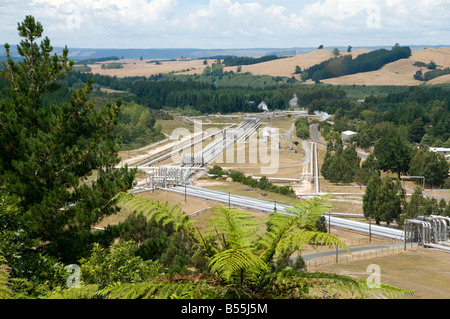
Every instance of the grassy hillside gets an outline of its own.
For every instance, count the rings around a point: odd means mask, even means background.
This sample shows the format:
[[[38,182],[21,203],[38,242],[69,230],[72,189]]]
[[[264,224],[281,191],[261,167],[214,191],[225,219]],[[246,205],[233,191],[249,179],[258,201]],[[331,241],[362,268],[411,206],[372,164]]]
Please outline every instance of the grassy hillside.
[[[322,80],[321,83],[336,85],[363,85],[370,86],[391,85],[408,86],[425,84],[414,78],[415,73],[420,70],[424,73],[430,71],[425,67],[416,66],[418,61],[428,65],[432,60],[437,65],[437,69],[450,68],[450,48],[431,48],[429,49],[413,50],[411,56],[407,59],[402,59],[385,65],[379,70],[348,75]],[[146,63],[155,60],[125,59],[114,61],[123,64],[123,69],[111,69],[107,70],[101,69],[101,64],[90,64],[93,73],[120,77],[139,76],[149,76],[159,74],[174,74],[201,75],[206,67],[210,67],[217,61],[209,58],[205,64],[203,59],[183,59],[163,60],[159,63]],[[241,74],[249,73],[256,76],[261,76],[259,86],[264,84],[269,79],[263,76],[294,78],[300,81],[300,74],[295,73],[297,65],[303,71],[312,66],[323,62],[335,56],[332,50],[321,49],[280,59],[249,65],[224,67],[222,71],[238,73],[238,67]],[[450,75],[443,75],[424,83],[427,84],[435,84],[450,83]],[[365,48],[351,52],[340,51],[340,56],[351,55],[354,60],[361,54],[371,52]],[[233,78],[241,81],[249,81],[244,75],[242,78]],[[312,84],[313,80],[309,80],[303,83]]]

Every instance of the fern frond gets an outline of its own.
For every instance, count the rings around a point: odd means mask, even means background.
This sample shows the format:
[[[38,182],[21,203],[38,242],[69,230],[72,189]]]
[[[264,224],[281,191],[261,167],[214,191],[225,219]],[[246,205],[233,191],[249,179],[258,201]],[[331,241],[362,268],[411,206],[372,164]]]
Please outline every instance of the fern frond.
[[[287,235],[295,229],[297,221],[295,216],[290,216],[276,213],[272,213],[270,217],[269,222],[269,229],[266,233],[261,239],[260,243],[265,249],[262,253],[260,257],[266,264],[270,263],[274,255],[281,240]]]
[[[331,207],[327,200],[330,196],[328,195],[323,195],[321,196],[315,197],[304,202],[300,204],[296,203],[292,204],[292,207],[286,208],[286,210],[297,216],[299,220],[298,221],[300,225],[313,225],[325,212],[329,211],[330,207]]]
[[[64,288],[58,287],[53,290],[45,299],[94,299],[98,298],[97,292],[98,294],[99,285],[86,285],[82,284],[80,288]]]
[[[171,281],[167,279],[160,280],[154,280],[150,282],[138,283],[130,283],[124,284],[118,283],[102,289],[98,294],[103,297],[109,299],[189,299],[202,298],[203,295],[209,294],[215,296],[219,296],[220,287],[216,287],[206,280],[193,281],[191,280]]]
[[[233,276],[241,276],[242,273],[260,273],[268,270],[267,264],[249,250],[242,248],[231,249],[220,252],[213,256],[210,261],[209,266],[211,270],[227,281],[230,281]]]
[[[314,246],[320,244],[328,246],[337,246],[345,249],[351,252],[346,245],[338,238],[330,234],[317,231],[299,231],[301,232],[292,233],[288,235],[280,241],[277,248],[277,252],[281,254],[284,252],[289,250],[294,251],[302,250],[304,245],[313,243]]]
[[[225,248],[234,247],[249,247],[253,245],[254,233],[258,230],[257,223],[254,219],[253,215],[246,212],[234,209],[230,209],[226,207],[218,207],[213,210],[213,218],[209,222],[209,224],[214,230],[221,241],[226,240]]]
[[[10,299],[12,298],[10,290],[8,286],[9,278],[9,274],[8,269],[6,265],[6,260],[2,254],[0,252],[0,299]]]
[[[304,281],[309,287],[309,296],[317,298],[329,297],[336,298],[362,298],[370,296],[370,295],[379,294],[395,298],[403,297],[414,292],[411,290],[406,290],[380,283],[378,288],[369,287],[366,280],[356,279],[346,276],[334,274],[318,272],[308,273],[306,272],[302,274]]]
[[[269,216],[268,225],[268,230],[261,240],[262,246],[266,248],[262,253],[261,257],[266,263],[270,263],[276,252],[284,249],[286,251],[289,245],[292,251],[300,249],[306,242],[307,237],[312,235],[312,233],[307,233],[304,235],[298,232],[305,232],[309,229],[315,229],[314,224],[323,214],[329,207],[325,200],[330,196],[319,196],[300,204],[293,204],[293,207],[288,209],[292,214],[285,214],[273,213]],[[336,241],[336,239],[328,236],[323,236],[324,239]],[[322,235],[317,234],[313,236],[320,238]]]
[[[176,232],[183,230],[193,239],[197,242],[199,242],[199,238],[197,236],[197,232],[194,226],[194,221],[186,214],[181,211],[181,207],[178,205],[169,205],[167,202],[150,199],[144,197],[136,196],[130,193],[119,193],[115,198],[119,204],[121,204],[125,207],[132,210],[137,214],[141,213],[149,221],[153,220],[164,227],[171,226]]]

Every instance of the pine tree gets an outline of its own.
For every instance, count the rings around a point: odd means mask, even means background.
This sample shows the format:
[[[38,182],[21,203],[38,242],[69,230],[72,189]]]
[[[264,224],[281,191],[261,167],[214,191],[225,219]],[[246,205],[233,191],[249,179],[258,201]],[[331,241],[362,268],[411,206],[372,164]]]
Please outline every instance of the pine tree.
[[[441,186],[444,182],[447,177],[448,177],[449,165],[445,158],[441,155],[433,152],[424,147],[419,149],[415,152],[414,156],[411,161],[409,171],[410,176],[424,176],[425,182],[428,186]]]
[[[405,203],[403,193],[399,179],[395,184],[390,177],[381,178],[378,173],[374,173],[369,180],[366,189],[366,191],[363,197],[363,206],[364,216],[374,218],[378,225],[382,220],[389,225],[392,221],[396,220],[398,221],[402,212],[403,206]]]
[[[381,178],[378,174],[374,173],[370,178],[367,184],[366,190],[363,196],[363,211],[366,218],[368,217],[375,218],[377,224],[380,224],[380,219],[377,215],[377,196],[378,190],[381,184]]]
[[[0,74],[9,81],[8,97],[0,101],[0,186],[21,199],[20,205],[31,225],[30,236],[41,239],[47,252],[68,262],[74,262],[90,250],[90,243],[100,236],[90,229],[105,216],[115,213],[118,209],[111,200],[118,192],[131,188],[135,172],[127,169],[114,169],[119,160],[117,154],[120,141],[113,138],[113,131],[116,125],[121,103],[110,104],[98,109],[93,102],[89,102],[88,94],[92,89],[92,80],[88,80],[87,84],[81,89],[73,93],[71,104],[42,106],[41,100],[44,93],[51,93],[52,89],[71,68],[74,62],[69,61],[67,46],[61,55],[50,55],[53,49],[47,36],[38,45],[37,40],[43,36],[43,26],[31,16],[27,16],[23,22],[18,24],[19,35],[23,39],[18,46],[18,52],[24,59],[15,63],[11,57],[9,44],[5,45],[7,61],[4,65],[7,69]]]
[[[336,143],[336,146],[331,147],[331,145],[328,146],[329,149],[336,147],[336,151],[334,155],[329,151],[326,153],[323,165],[322,164],[321,172],[324,177],[332,182],[339,182],[348,183],[353,182],[357,173],[360,168],[359,164],[361,160],[357,154],[356,149],[352,146],[343,150],[342,143]]]
[[[401,198],[399,194],[398,184],[395,184],[390,177],[385,177],[382,182],[377,195],[376,216],[379,216],[380,220],[384,221],[389,225],[395,220],[399,220],[400,215],[402,211],[402,205]]]
[[[374,151],[374,155],[377,159],[377,161],[381,170],[394,172],[397,173],[399,178],[401,173],[405,173],[408,172],[411,156],[410,146],[408,144],[402,137],[395,132],[391,131],[377,141],[375,145]]]
[[[419,143],[422,139],[426,132],[425,127],[425,123],[424,123],[422,118],[417,118],[419,119],[414,120],[410,127],[409,126],[408,135],[408,139],[412,142]]]
[[[366,185],[368,182],[371,176],[375,173],[379,175],[380,173],[376,159],[372,152],[365,160],[361,165],[361,169],[357,170],[355,178],[358,184],[361,185]]]

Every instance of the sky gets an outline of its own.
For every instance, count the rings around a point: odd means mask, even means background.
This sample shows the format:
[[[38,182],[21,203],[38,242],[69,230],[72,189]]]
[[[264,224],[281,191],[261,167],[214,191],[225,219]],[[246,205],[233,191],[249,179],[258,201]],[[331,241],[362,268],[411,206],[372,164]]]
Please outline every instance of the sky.
[[[384,46],[397,44],[404,45],[450,45],[450,0],[288,0],[284,1],[266,0],[74,0],[0,0],[0,43],[18,44],[20,40],[17,31],[17,23],[23,21],[26,15],[33,15],[44,26],[44,35],[50,38],[52,45],[76,48],[187,48],[210,49],[279,48],[331,46]]]

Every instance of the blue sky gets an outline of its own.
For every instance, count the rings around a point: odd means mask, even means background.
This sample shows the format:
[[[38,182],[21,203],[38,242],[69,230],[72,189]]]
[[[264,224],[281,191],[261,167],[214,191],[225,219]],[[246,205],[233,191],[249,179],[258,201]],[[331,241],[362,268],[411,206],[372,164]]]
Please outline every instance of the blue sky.
[[[26,15],[32,15],[43,24],[46,36],[50,38],[54,46],[66,45],[70,48],[231,48],[279,48],[329,46],[351,46],[393,45],[397,43],[404,45],[450,45],[450,0],[424,0],[420,1],[402,0],[290,0],[283,1],[269,0],[79,0],[0,0],[0,43],[18,44],[17,22],[22,21]]]

